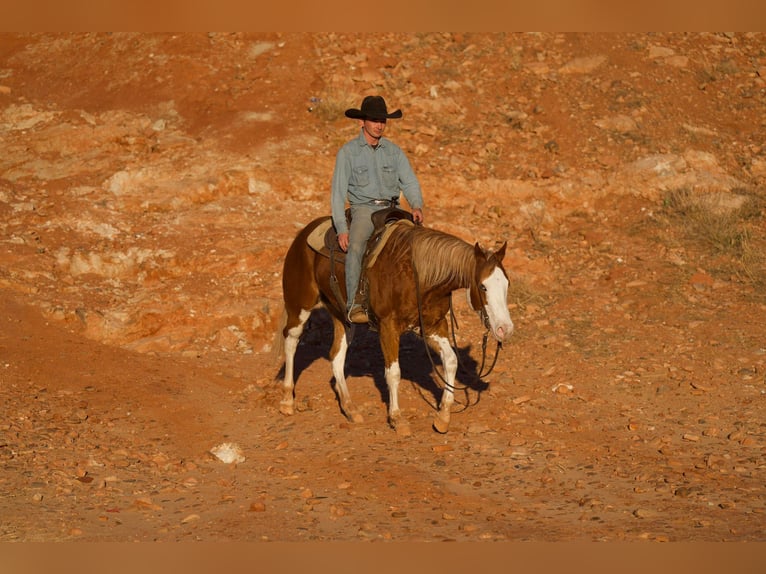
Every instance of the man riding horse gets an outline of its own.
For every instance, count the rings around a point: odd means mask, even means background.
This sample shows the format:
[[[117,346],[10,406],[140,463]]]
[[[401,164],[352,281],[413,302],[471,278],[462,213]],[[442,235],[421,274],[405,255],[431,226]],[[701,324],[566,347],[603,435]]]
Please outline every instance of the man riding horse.
[[[360,109],[351,108],[345,111],[346,117],[358,120],[360,131],[358,136],[344,145],[337,153],[332,182],[331,206],[333,222],[341,249],[346,253],[345,271],[348,321],[354,323],[367,323],[368,316],[357,298],[363,256],[374,227],[371,216],[374,212],[389,207],[403,193],[409,204],[414,222],[419,224],[423,222],[423,201],[420,185],[405,154],[399,146],[383,136],[387,119],[402,117],[401,109],[388,113],[384,98],[380,96],[368,96],[363,99]],[[346,219],[346,202],[350,207],[351,220],[349,224]]]

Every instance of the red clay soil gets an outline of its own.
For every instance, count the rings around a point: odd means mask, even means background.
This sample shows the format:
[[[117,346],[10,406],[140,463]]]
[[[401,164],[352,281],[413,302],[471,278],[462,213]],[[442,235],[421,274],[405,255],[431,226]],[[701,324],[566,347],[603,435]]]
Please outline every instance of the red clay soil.
[[[766,336],[765,315],[766,39],[763,34],[210,34],[0,34],[0,533],[1,541],[603,541],[762,541],[766,539]],[[282,257],[301,225],[329,212],[329,187],[336,150],[358,132],[342,111],[376,92],[405,117],[388,122],[387,134],[409,154],[426,198],[426,224],[491,248],[508,240],[509,308],[517,329],[484,383],[469,372],[481,358],[482,326],[457,292],[458,349],[466,364],[449,433],[440,435],[430,427],[441,388],[419,338],[403,337],[400,403],[413,435],[401,438],[386,424],[386,392],[377,334],[360,326],[349,352],[347,380],[365,421],[351,424],[339,411],[328,356],[332,328],[325,313],[317,310],[298,350],[297,414],[280,415],[279,362],[270,352],[280,313]],[[243,458],[226,463],[210,451],[227,443]]]

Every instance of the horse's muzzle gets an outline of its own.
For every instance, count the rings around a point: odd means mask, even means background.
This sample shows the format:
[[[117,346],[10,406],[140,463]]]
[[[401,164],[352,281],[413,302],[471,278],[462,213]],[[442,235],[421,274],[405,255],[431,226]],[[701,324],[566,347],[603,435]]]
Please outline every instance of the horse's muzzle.
[[[512,336],[514,330],[514,326],[512,322],[500,324],[491,329],[493,335],[500,343],[504,342]]]

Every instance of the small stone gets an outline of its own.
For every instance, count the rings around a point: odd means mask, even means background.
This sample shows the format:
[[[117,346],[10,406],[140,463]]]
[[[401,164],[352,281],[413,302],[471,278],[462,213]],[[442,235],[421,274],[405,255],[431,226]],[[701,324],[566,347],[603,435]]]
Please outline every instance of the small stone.
[[[654,517],[658,514],[656,512],[651,510],[639,508],[633,511],[633,517],[645,519]]]
[[[638,131],[638,126],[635,121],[631,117],[624,115],[617,115],[599,119],[594,122],[596,126],[604,130],[622,133],[626,133]]]
[[[191,514],[187,516],[181,521],[182,524],[186,524],[200,520],[200,515],[196,514]]]
[[[330,515],[336,517],[341,517],[346,515],[347,514],[346,510],[342,507],[337,506],[335,505],[331,505],[330,508]]]
[[[485,433],[491,431],[488,425],[481,423],[474,423],[469,424],[467,431],[470,434],[480,434]]]
[[[193,488],[197,486],[198,484],[198,479],[194,477],[190,476],[183,479],[181,482],[182,485],[188,488]]]
[[[266,508],[265,503],[262,501],[252,502],[249,508],[249,511],[254,512],[265,512]]]
[[[689,58],[686,56],[676,55],[678,56],[670,56],[664,60],[666,64],[673,66],[677,68],[686,68],[689,62]]]
[[[737,441],[743,438],[743,434],[741,431],[737,430],[730,433],[727,437],[728,439],[733,441]]]
[[[150,498],[146,497],[137,498],[134,502],[134,506],[139,509],[148,510],[162,510],[162,507],[152,502]]]
[[[649,51],[649,58],[653,59],[660,58],[667,58],[673,56],[676,52],[671,48],[660,46],[650,46]]]
[[[559,73],[566,74],[585,74],[593,72],[607,61],[607,57],[604,55],[595,55],[591,56],[579,57],[571,60],[559,68]]]
[[[509,450],[508,456],[515,458],[523,458],[529,456],[529,449],[525,447],[521,446],[516,446]]]
[[[241,447],[233,443],[223,443],[210,450],[210,453],[223,462],[228,464],[233,463],[243,463],[246,459],[242,453]]]

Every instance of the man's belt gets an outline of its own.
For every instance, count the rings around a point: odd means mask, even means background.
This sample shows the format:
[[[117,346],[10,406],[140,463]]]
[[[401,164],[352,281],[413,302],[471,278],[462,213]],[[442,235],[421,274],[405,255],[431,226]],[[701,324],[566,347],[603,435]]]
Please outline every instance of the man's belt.
[[[374,199],[367,202],[372,205],[379,206],[388,206],[393,207],[397,205],[399,201],[398,202],[398,197],[393,197],[390,199]]]

